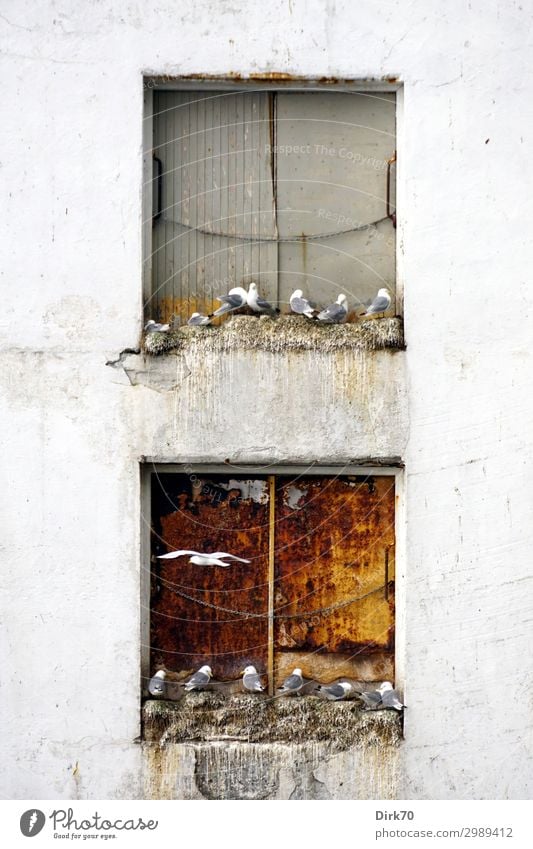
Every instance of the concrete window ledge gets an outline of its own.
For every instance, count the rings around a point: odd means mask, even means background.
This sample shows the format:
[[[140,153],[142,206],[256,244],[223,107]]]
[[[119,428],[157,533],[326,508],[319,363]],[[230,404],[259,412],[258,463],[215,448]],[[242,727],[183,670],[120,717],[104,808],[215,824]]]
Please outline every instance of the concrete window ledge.
[[[288,697],[270,698],[266,696],[241,695],[225,696],[216,693],[205,692],[187,694],[178,702],[151,699],[143,705],[143,741],[163,745],[174,743],[198,741],[202,742],[231,740],[252,743],[303,743],[327,741],[340,750],[359,745],[398,746],[402,738],[402,716],[394,711],[363,711],[355,700],[331,702],[313,697]]]
[[[206,692],[187,694],[179,702],[147,701],[143,707],[143,753],[144,799],[219,800],[392,799],[401,798],[401,763],[402,717],[393,711],[363,712],[355,701],[331,703],[312,697],[294,697],[271,699],[265,696],[238,695],[228,696]]]
[[[172,351],[210,354],[236,350],[254,350],[272,353],[283,353],[293,351],[312,351],[326,353],[351,350],[372,351],[388,349],[399,350],[404,349],[403,321],[400,317],[367,320],[339,325],[326,325],[297,316],[282,316],[275,320],[265,316],[232,316],[220,326],[194,327],[184,326],[168,333],[150,333],[145,335],[142,347],[144,354],[159,355]]]

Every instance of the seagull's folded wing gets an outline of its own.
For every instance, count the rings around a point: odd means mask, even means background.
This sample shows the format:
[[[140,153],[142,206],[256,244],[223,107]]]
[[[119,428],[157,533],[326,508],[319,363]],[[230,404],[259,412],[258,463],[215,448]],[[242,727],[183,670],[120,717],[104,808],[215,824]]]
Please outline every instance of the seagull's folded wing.
[[[375,312],[377,313],[386,311],[389,307],[391,302],[389,298],[383,297],[377,297],[370,306],[369,311]]]

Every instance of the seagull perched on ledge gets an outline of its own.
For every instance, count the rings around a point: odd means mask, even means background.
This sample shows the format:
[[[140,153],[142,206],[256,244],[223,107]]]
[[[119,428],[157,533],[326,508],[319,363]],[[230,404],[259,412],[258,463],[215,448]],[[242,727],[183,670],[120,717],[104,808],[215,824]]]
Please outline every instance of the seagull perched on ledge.
[[[201,689],[209,684],[212,676],[212,671],[210,665],[204,665],[196,672],[192,676],[184,685],[184,689],[189,692],[195,689]]]
[[[361,692],[360,696],[367,706],[367,709],[374,709],[374,710],[387,708],[401,711],[405,706],[399,698],[397,690],[393,688],[392,682],[384,681],[377,690]]]
[[[168,324],[157,323],[151,318],[146,324],[144,328],[146,333],[161,332],[166,332],[170,330],[170,325]]]
[[[213,316],[218,317],[246,306],[248,301],[248,294],[243,287],[236,287],[231,289],[227,295],[216,296],[216,299],[222,303],[221,307],[214,311]]]
[[[317,315],[317,319],[322,322],[327,323],[336,324],[345,322],[348,314],[348,304],[346,295],[341,293],[338,297],[336,302],[328,306]]]
[[[193,312],[193,313],[188,320],[187,323],[190,326],[201,326],[210,324],[211,319],[210,316],[201,314],[197,312]]]
[[[362,318],[384,314],[389,308],[391,304],[391,296],[386,288],[381,288],[372,302],[368,307]]]
[[[250,561],[225,552],[221,552],[203,553],[191,550],[178,550],[163,555],[159,555],[157,559],[174,559],[182,556],[186,556],[190,555],[189,562],[195,565],[206,566],[218,566],[227,567],[232,565],[225,560],[238,561],[244,563],[250,563]]]
[[[249,286],[247,297],[248,306],[255,312],[269,315],[274,318],[279,313],[279,309],[273,306],[259,295],[257,284],[253,281]]]
[[[166,670],[158,670],[150,680],[148,686],[148,690],[151,695],[158,696],[163,696],[165,693],[166,685],[165,681],[166,675]]]
[[[299,693],[304,685],[304,680],[302,674],[302,670],[299,668],[295,668],[290,676],[287,677],[283,682],[279,690],[279,695],[293,695]]]
[[[318,689],[318,694],[324,697],[328,700],[342,700],[346,698],[353,689],[351,684],[347,682],[341,682],[329,685],[321,685]]]
[[[242,683],[243,681],[243,688],[250,692],[263,692],[265,688],[262,684],[258,673],[255,666],[251,665],[244,668]]]
[[[303,291],[300,289],[296,289],[290,297],[290,306],[293,313],[302,314],[309,318],[315,318],[318,312],[315,305],[305,298],[303,296]]]

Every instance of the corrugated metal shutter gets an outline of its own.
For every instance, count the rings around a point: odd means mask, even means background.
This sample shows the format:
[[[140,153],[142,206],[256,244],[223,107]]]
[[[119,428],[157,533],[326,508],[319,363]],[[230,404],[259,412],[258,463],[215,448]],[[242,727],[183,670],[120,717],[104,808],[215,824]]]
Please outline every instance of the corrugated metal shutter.
[[[173,313],[185,320],[193,311],[210,312],[217,294],[226,293],[230,288],[257,280],[266,296],[277,298],[277,253],[271,144],[272,138],[272,94],[261,92],[196,92],[163,91],[154,93],[154,153],[162,161],[162,213],[153,228],[153,296],[147,310],[165,320]]]
[[[390,220],[382,220],[386,215],[386,191],[387,161],[395,152],[395,96],[385,93],[278,93],[277,98],[277,193],[279,234],[281,239],[337,233],[341,234],[318,239],[302,238],[297,242],[281,242],[279,251],[280,299],[287,302],[294,288],[301,288],[320,302],[332,302],[340,292],[347,293],[352,308],[374,296],[379,287],[386,286],[394,292],[395,276],[395,232]],[[357,232],[353,229],[377,221],[378,225]]]
[[[162,211],[154,223],[152,246],[153,293],[146,306],[148,315],[166,320],[173,314],[184,320],[194,311],[207,312],[218,305],[214,297],[256,279],[264,296],[279,303],[286,313],[291,292],[299,287],[319,303],[330,303],[342,291],[348,294],[351,309],[372,298],[381,286],[395,289],[395,230],[386,215],[387,161],[395,151],[395,95],[385,93],[176,91],[154,92],[154,153],[162,164]],[[394,207],[394,178],[391,187]]]

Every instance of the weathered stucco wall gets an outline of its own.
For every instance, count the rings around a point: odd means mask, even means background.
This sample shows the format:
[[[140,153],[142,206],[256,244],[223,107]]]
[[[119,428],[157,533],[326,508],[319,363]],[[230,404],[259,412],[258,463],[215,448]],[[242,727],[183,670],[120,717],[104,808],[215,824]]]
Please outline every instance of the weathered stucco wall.
[[[533,291],[528,279],[533,247],[524,227],[532,210],[531,10],[514,2],[358,4],[325,2],[167,2],[78,4],[3,2],[0,23],[4,88],[2,156],[6,203],[2,361],[4,462],[2,497],[5,590],[3,677],[7,681],[2,744],[2,795],[15,798],[130,798],[147,793],[140,745],[139,679],[140,455],[212,461],[229,455],[247,462],[401,455],[406,464],[403,532],[404,587],[399,595],[400,669],[409,708],[398,758],[397,794],[401,798],[525,798],[533,790],[533,726],[529,651],[533,605],[530,599],[533,493],[532,378]],[[372,355],[379,368],[370,395],[358,395],[362,370],[356,359],[300,361],[297,354],[273,366],[269,355],[227,358],[223,377],[259,380],[262,402],[280,412],[275,423],[239,394],[237,409],[224,409],[214,379],[218,363],[208,361],[186,378],[184,358],[175,358],[177,391],[158,392],[106,362],[139,345],[141,324],[142,74],[255,73],[272,71],[315,77],[400,78],[398,130],[399,280],[405,290],[406,353]],[[216,398],[216,432],[208,438],[209,398]],[[324,405],[317,414],[316,385]],[[292,407],[294,422],[281,420]],[[204,404],[194,403],[204,387]]]

